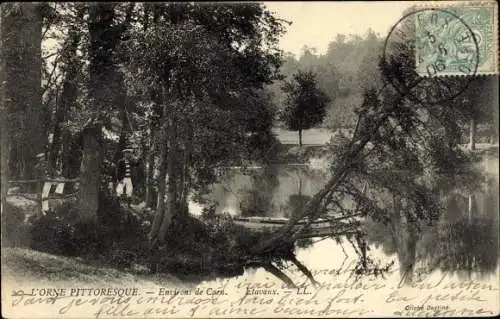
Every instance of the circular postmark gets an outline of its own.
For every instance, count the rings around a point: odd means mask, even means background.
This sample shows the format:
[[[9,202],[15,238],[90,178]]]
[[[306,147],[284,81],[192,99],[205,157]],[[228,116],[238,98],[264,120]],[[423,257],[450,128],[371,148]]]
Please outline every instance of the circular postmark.
[[[382,72],[389,82],[399,93],[419,102],[432,105],[453,99],[462,93],[467,87],[478,70],[479,60],[479,49],[477,35],[460,16],[453,12],[437,8],[428,8],[413,11],[403,16],[391,29],[385,41],[382,62]]]

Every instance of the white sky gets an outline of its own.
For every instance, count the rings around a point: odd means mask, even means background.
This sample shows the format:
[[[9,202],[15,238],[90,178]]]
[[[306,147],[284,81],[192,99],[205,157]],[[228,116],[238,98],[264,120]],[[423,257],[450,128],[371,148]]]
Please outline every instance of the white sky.
[[[292,52],[299,58],[301,48],[305,45],[316,48],[319,54],[325,53],[329,42],[333,40],[338,33],[364,35],[369,28],[383,36],[387,35],[388,31],[402,16],[403,10],[416,3],[412,1],[406,1],[342,2],[310,2],[263,2],[267,7],[279,17],[292,22],[280,42],[281,48],[286,52]]]
[[[337,34],[353,34],[364,35],[369,28],[383,36],[387,35],[388,31],[402,16],[403,10],[419,2],[417,1],[368,1],[364,2],[358,1],[300,1],[294,2],[277,1],[263,3],[279,17],[292,22],[292,25],[288,26],[286,34],[281,38],[280,47],[286,52],[293,52],[298,58],[303,45],[316,48],[318,54],[325,53],[329,43],[333,40]],[[43,46],[47,49],[53,49],[54,42],[46,41]]]

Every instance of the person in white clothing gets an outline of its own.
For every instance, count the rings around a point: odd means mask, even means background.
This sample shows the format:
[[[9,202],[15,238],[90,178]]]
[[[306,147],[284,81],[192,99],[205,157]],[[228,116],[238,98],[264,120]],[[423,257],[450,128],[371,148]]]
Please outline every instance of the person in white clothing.
[[[45,158],[45,153],[41,153],[36,155],[37,161],[36,168],[38,171],[38,176],[43,182],[41,198],[42,202],[42,213],[46,212],[50,209],[48,197],[53,185],[57,186],[56,187],[55,192],[57,194],[63,194],[64,188],[64,182],[50,182],[45,180],[49,177],[49,164]]]
[[[117,196],[121,197],[125,194],[128,204],[130,205],[133,192],[132,173],[133,158],[132,157],[132,150],[130,149],[123,150],[124,156],[118,163],[117,170],[116,174],[118,182],[116,188]]]

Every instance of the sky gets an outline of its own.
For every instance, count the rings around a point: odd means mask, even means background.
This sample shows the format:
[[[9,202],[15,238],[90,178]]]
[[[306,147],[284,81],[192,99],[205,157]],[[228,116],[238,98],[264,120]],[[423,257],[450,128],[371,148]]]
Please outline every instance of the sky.
[[[286,34],[280,39],[280,47],[286,52],[293,52],[298,58],[304,45],[317,49],[318,54],[325,53],[329,43],[333,40],[337,34],[350,34],[364,35],[369,28],[383,36],[387,35],[390,29],[402,16],[403,10],[419,2],[415,1],[368,1],[364,2],[358,1],[299,1],[295,2],[277,1],[263,2],[276,16],[292,22],[292,25],[288,26]],[[53,42],[45,41],[44,47],[51,50],[55,47]]]
[[[412,1],[407,1],[339,2],[328,1],[314,2],[263,2],[267,7],[279,17],[292,22],[287,28],[287,32],[280,41],[281,48],[286,52],[292,52],[298,57],[304,45],[316,48],[319,55],[325,53],[329,42],[333,40],[337,34],[353,34],[364,35],[369,28],[383,36],[387,35],[390,29],[402,16],[403,10],[416,3]]]

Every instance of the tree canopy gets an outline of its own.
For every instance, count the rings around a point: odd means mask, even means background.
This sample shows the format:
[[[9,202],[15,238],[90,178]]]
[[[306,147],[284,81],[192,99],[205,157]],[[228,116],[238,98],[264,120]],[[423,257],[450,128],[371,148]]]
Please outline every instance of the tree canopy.
[[[302,145],[302,130],[310,128],[322,122],[326,114],[326,106],[330,99],[322,90],[318,88],[317,81],[315,75],[312,71],[298,71],[293,77],[293,81],[284,83],[283,90],[287,95],[285,102],[285,108],[282,115],[282,118],[290,130],[299,131],[299,145]]]

